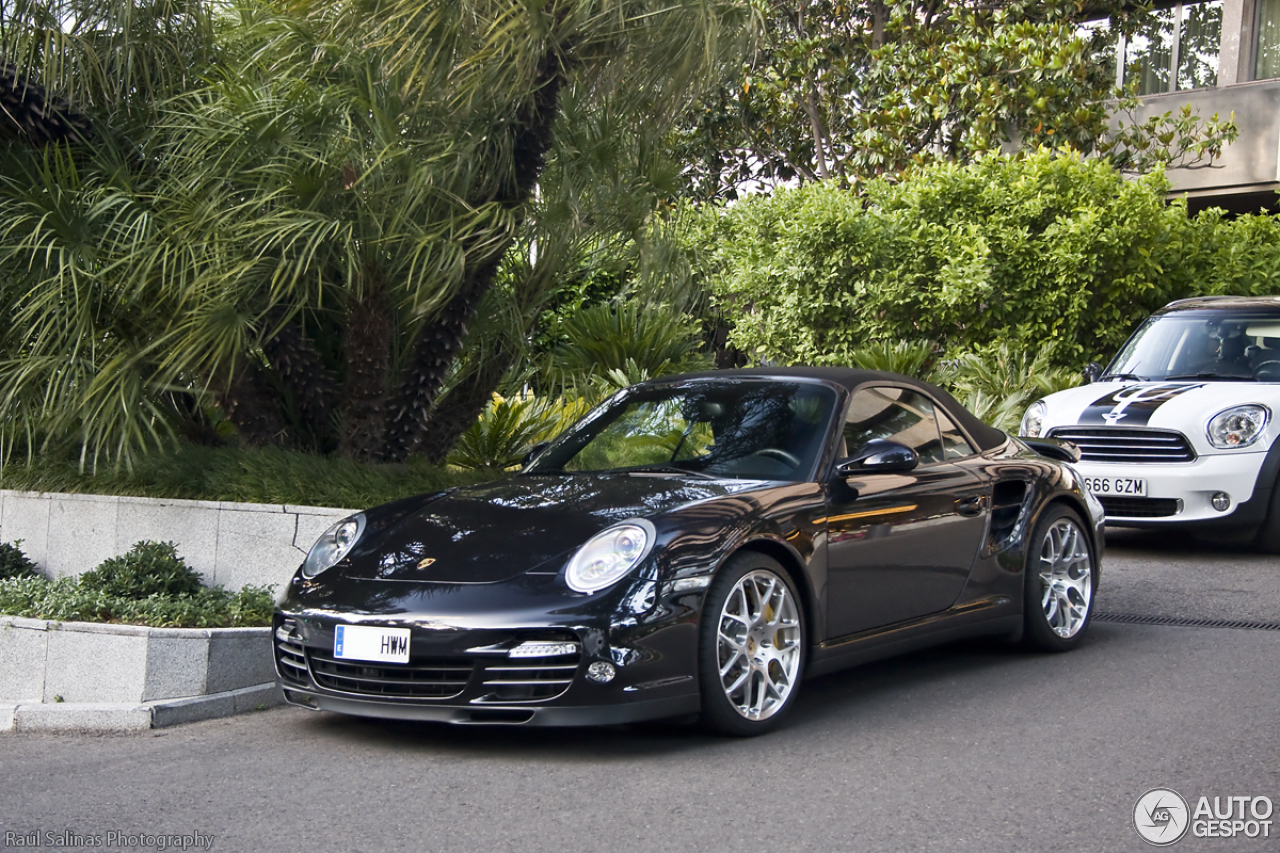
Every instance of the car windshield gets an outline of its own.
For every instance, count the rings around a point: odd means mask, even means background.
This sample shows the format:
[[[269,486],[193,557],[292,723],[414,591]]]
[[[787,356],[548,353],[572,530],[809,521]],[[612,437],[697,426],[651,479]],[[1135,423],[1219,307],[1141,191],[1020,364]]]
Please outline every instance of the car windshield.
[[[643,387],[623,394],[591,414],[545,451],[525,472],[531,474],[593,473],[610,471],[779,480],[809,479],[831,423],[837,397],[832,388],[811,382],[747,381],[697,381],[657,387]]]
[[[1172,380],[1178,379],[1280,382],[1280,313],[1260,311],[1198,311],[1173,312],[1149,319],[1135,333],[1109,366],[1101,379]]]

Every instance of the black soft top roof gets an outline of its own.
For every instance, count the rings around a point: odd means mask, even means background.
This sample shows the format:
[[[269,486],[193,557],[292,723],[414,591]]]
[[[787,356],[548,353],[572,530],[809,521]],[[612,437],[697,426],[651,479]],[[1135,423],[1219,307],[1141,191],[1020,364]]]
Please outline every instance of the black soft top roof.
[[[881,371],[839,367],[766,367],[755,368],[718,370],[664,377],[650,381],[654,384],[698,379],[807,378],[821,380],[842,386],[850,391],[867,384],[889,384],[916,389],[939,402],[982,451],[1002,446],[1009,437],[1002,431],[983,422],[958,403],[949,392],[933,384],[899,374]]]

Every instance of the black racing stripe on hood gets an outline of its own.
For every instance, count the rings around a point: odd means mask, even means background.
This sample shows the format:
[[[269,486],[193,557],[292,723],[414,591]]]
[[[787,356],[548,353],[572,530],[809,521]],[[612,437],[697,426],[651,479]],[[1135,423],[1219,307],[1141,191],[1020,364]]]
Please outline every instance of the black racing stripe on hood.
[[[1079,419],[1079,424],[1098,424],[1129,427],[1147,425],[1156,410],[1169,401],[1191,390],[1203,387],[1203,383],[1165,383],[1152,385],[1129,385],[1103,396],[1086,407]]]

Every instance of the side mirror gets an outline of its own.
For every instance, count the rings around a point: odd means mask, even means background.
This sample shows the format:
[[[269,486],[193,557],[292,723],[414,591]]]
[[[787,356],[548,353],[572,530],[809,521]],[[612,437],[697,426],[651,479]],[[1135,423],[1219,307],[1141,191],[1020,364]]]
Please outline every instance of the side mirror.
[[[1082,373],[1087,383],[1090,384],[1097,382],[1103,371],[1103,366],[1095,362],[1090,362],[1083,368]]]
[[[535,444],[528,450],[522,459],[521,464],[521,468],[527,468],[536,458],[544,450],[552,443],[548,441],[543,441]]]
[[[851,457],[838,461],[835,467],[836,474],[841,477],[847,477],[862,473],[882,473],[905,472],[914,469],[919,464],[919,457],[916,451],[902,444],[884,439],[873,439],[865,444]]]

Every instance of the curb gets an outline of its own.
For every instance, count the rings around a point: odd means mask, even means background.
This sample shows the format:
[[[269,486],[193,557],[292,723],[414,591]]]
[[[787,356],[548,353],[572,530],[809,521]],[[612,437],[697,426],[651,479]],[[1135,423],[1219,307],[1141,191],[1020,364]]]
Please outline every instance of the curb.
[[[271,682],[238,689],[189,698],[161,700],[143,703],[0,703],[0,733],[54,732],[109,733],[134,732],[244,713],[280,704],[282,700],[275,683]]]

